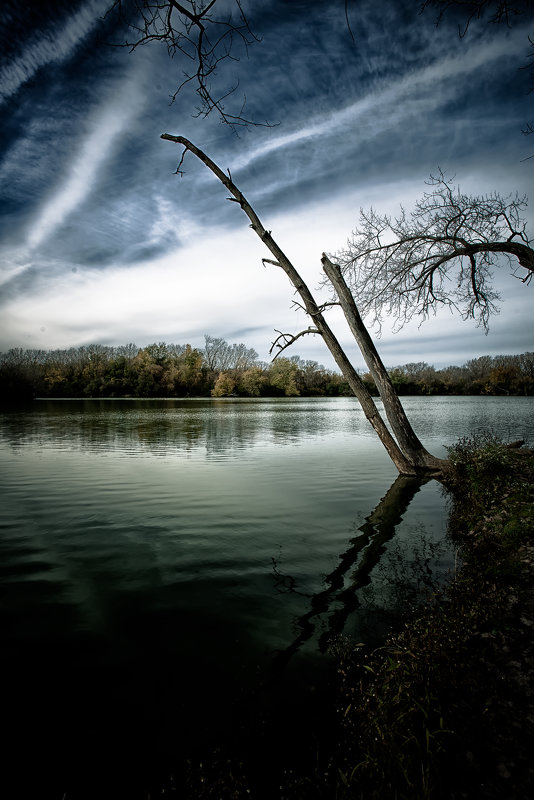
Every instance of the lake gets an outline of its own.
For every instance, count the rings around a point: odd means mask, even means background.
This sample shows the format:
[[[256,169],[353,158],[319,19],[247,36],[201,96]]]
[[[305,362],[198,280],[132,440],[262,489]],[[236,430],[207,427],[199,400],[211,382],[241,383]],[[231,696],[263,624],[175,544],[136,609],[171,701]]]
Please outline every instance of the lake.
[[[388,626],[450,573],[456,556],[447,538],[447,499],[437,482],[401,481],[354,398],[117,400],[37,400],[26,408],[0,413],[0,467],[3,491],[0,512],[3,726],[10,739],[1,776],[25,796],[24,787],[37,786],[39,798],[120,797],[146,797],[148,789],[184,761],[234,740],[260,761],[267,750],[291,764],[322,712],[323,684],[328,679],[332,645],[342,637],[371,646],[380,641]],[[533,398],[430,397],[402,399],[410,420],[426,447],[438,456],[461,435],[488,429],[510,440],[533,437]]]

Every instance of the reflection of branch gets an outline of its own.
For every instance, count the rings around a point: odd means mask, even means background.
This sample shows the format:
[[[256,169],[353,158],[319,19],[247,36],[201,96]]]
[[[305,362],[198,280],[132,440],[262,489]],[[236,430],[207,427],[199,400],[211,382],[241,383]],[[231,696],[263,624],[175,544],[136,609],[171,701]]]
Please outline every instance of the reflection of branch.
[[[276,591],[281,594],[288,593],[298,594],[305,597],[309,598],[312,596],[301,591],[296,588],[297,582],[293,576],[283,574],[279,568],[280,558],[276,560],[273,556],[272,559],[274,578],[274,584]]]
[[[379,561],[384,551],[386,543],[394,536],[396,528],[417,492],[429,480],[406,476],[399,476],[360,528],[360,534],[351,540],[351,547],[340,556],[340,564],[324,579],[328,587],[312,597],[309,611],[296,620],[300,632],[296,638],[287,648],[276,655],[272,665],[274,671],[282,670],[301,646],[313,636],[316,627],[312,621],[313,617],[327,613],[332,602],[341,603],[341,607],[330,615],[328,630],[323,633],[319,640],[319,650],[325,652],[333,635],[342,631],[348,617],[359,605],[357,590],[370,583],[370,574]],[[350,577],[350,583],[343,589],[344,577],[358,560],[357,567]],[[290,592],[295,580],[286,578],[285,587]]]
[[[272,344],[268,354],[272,354],[275,347],[279,349],[274,357],[273,361],[288,347],[290,346],[298,339],[302,336],[309,334],[315,335],[320,333],[318,329],[311,327],[302,331],[295,335],[281,332],[275,329],[275,332],[279,334]],[[279,344],[281,340],[284,344]]]

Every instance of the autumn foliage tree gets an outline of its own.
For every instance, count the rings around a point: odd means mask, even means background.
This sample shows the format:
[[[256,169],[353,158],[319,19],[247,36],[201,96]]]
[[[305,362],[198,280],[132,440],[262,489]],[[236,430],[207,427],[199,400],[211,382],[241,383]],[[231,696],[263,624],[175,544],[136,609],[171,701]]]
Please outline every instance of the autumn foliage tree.
[[[297,355],[288,360],[289,368],[284,370],[285,359],[268,364],[260,361],[256,351],[242,343],[229,343],[220,337],[205,336],[208,345],[216,344],[221,360],[215,362],[213,350],[163,342],[155,343],[140,348],[131,343],[123,346],[91,345],[51,351],[14,348],[0,355],[0,402],[30,399],[34,397],[202,397],[209,396],[220,397],[235,396],[249,397],[291,395],[337,395],[348,393],[348,388],[341,375],[315,362],[302,361]]]

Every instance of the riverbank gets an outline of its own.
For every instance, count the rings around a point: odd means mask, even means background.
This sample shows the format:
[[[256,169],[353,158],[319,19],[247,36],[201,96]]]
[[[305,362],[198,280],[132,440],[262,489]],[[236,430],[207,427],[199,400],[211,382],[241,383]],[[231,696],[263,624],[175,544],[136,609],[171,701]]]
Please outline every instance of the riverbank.
[[[339,712],[341,720],[341,734],[329,766],[330,786],[323,786],[315,796],[343,798],[503,798],[521,800],[534,796],[534,766],[530,758],[534,748],[534,452],[518,448],[508,448],[490,439],[483,442],[464,441],[450,451],[452,466],[447,482],[454,498],[451,510],[451,531],[458,548],[458,565],[449,585],[382,647],[368,654],[348,650],[340,664]]]
[[[467,798],[526,800],[534,795],[534,766],[530,758],[534,748],[534,452],[523,448],[509,448],[489,439],[482,442],[464,441],[450,451],[452,466],[446,482],[451,494],[451,532],[457,547],[457,564],[448,586],[434,595],[380,648],[370,651],[343,640],[338,644],[339,662],[332,689],[337,715],[326,734],[323,730],[315,768],[305,776],[289,769],[280,777],[279,800],[347,800],[353,798],[460,800]],[[197,798],[265,797],[260,779],[248,772],[246,763],[227,761],[214,769],[207,765],[191,772],[189,787]],[[272,772],[277,773],[280,764],[272,763]],[[273,777],[265,770],[266,784]]]

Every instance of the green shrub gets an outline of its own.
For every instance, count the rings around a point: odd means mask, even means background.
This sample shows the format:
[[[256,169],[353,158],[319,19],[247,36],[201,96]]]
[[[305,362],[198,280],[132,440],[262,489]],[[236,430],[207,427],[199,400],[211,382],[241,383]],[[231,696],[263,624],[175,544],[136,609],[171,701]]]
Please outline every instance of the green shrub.
[[[513,457],[509,447],[493,434],[489,432],[482,432],[469,437],[463,437],[455,444],[447,448],[450,462],[459,471],[465,470],[470,477],[491,473],[493,475],[497,472],[507,471],[512,465]]]

